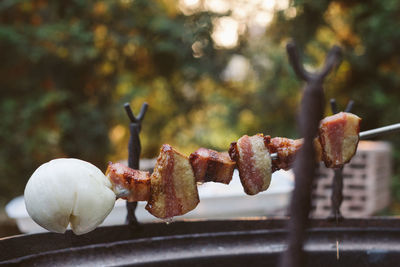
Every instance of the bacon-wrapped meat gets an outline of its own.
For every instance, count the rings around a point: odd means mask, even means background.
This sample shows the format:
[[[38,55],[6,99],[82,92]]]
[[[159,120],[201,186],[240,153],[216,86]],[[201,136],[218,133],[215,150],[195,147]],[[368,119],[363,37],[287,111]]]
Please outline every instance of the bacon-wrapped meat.
[[[146,208],[150,213],[159,218],[165,219],[184,214],[194,209],[199,202],[198,192],[194,175],[192,168],[187,157],[186,157],[175,150],[169,145],[164,144],[162,147],[153,172],[151,176],[151,188],[150,197],[148,202]]]
[[[235,160],[238,166],[240,179],[245,192],[250,195],[254,195],[262,191],[264,191],[269,187],[271,179],[271,159],[268,148],[264,141],[264,137],[261,133],[250,137],[246,135],[242,136],[237,142],[232,143],[229,152],[231,159]]]
[[[136,170],[130,168],[120,163],[109,163],[108,167],[105,174],[109,179],[113,185],[116,194],[130,202],[139,201],[148,201],[150,194],[150,176],[149,172]]]
[[[218,152],[211,149],[201,148],[197,150],[189,156],[189,160],[191,164],[196,178],[196,182],[200,183],[209,182],[217,182],[227,184],[229,184],[232,178],[234,169],[236,165],[236,162],[232,161],[229,156],[228,153]]]
[[[340,113],[325,118],[321,121],[319,129],[319,139],[322,150],[322,158],[327,168],[337,168],[350,161],[356,151],[359,140],[359,134],[361,118],[351,113],[340,112]]]

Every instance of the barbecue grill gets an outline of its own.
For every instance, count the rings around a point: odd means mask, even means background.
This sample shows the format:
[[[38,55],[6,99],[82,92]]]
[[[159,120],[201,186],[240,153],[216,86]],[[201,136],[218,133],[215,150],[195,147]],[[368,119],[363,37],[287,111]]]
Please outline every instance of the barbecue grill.
[[[322,71],[315,73],[309,73],[304,70],[293,42],[287,46],[290,61],[298,77],[307,82],[300,111],[299,124],[304,144],[297,157],[294,169],[296,180],[290,211],[291,218],[245,218],[236,220],[206,221],[178,221],[170,224],[162,223],[138,224],[134,215],[135,203],[128,205],[128,225],[101,227],[83,236],[76,236],[70,230],[63,234],[45,233],[25,235],[0,239],[0,266],[30,266],[34,265],[53,266],[76,266],[80,265],[95,266],[101,265],[112,266],[203,266],[208,265],[217,266],[293,266],[396,266],[400,260],[400,219],[393,218],[345,219],[339,213],[342,195],[342,178],[340,169],[335,171],[335,182],[332,199],[332,216],[327,219],[308,219],[311,206],[311,189],[315,171],[314,152],[311,141],[316,134],[319,121],[322,117],[323,103],[323,94],[322,85],[325,77],[340,61],[340,48],[334,47],[329,53]],[[129,166],[138,169],[140,150],[139,132],[148,104],[144,104],[139,115],[135,118],[128,104],[125,108],[130,119]]]
[[[287,219],[253,218],[249,219],[226,221],[195,221],[185,222],[144,224],[134,231],[129,225],[101,227],[83,236],[76,236],[69,230],[65,234],[43,233],[7,238],[0,241],[1,260],[0,266],[104,266],[247,266],[277,266],[280,256],[286,247],[287,230],[285,230]],[[400,220],[391,218],[381,218],[377,219],[353,219],[343,220],[339,226],[327,220],[311,220],[305,243],[306,266],[397,266],[400,259]],[[340,252],[338,260],[335,241],[339,240]]]

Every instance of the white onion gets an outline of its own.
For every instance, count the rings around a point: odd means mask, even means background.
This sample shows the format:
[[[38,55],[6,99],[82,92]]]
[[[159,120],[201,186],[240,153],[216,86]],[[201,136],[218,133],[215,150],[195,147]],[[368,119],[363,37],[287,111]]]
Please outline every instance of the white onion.
[[[26,186],[24,194],[26,209],[33,220],[47,230],[59,233],[64,233],[69,223],[73,232],[78,235],[86,233],[96,228],[107,216],[111,211],[115,203],[116,195],[112,190],[112,186],[108,178],[95,166],[87,162],[78,159],[66,158],[62,158],[53,160],[42,165],[36,170],[30,178]]]

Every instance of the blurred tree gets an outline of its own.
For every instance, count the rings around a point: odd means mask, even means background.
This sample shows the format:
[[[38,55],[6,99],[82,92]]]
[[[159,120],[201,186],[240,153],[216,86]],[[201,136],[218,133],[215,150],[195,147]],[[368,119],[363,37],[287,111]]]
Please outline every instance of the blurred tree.
[[[400,107],[396,103],[400,102],[400,93],[398,93],[400,84],[400,53],[398,49],[400,42],[400,6],[397,0],[371,1],[336,1],[327,0],[318,2],[308,1],[294,1],[289,10],[294,10],[295,16],[289,16],[287,10],[278,13],[274,24],[269,28],[268,35],[273,37],[276,43],[286,42],[288,37],[293,37],[305,50],[308,55],[307,59],[311,65],[322,64],[323,54],[335,43],[339,43],[344,49],[344,56],[342,65],[337,74],[330,81],[328,87],[335,89],[327,90],[328,96],[339,98],[345,103],[350,97],[356,101],[356,107],[355,111],[363,117],[363,129],[376,127],[398,121],[397,115]],[[385,112],[381,112],[384,107]]]
[[[0,198],[8,198],[21,193],[28,178],[40,164],[57,157],[77,157],[91,162],[104,169],[108,155],[112,152],[110,142],[123,136],[126,131],[119,123],[128,121],[123,112],[122,102],[133,100],[134,107],[139,107],[144,100],[150,102],[151,110],[146,121],[146,133],[147,139],[145,155],[153,156],[157,153],[161,135],[166,127],[175,124],[182,126],[191,122],[181,114],[189,114],[195,107],[200,106],[203,100],[193,95],[197,94],[195,84],[207,80],[216,81],[227,59],[223,52],[215,50],[211,37],[213,13],[201,12],[186,17],[178,9],[175,1],[122,0],[118,1],[51,1],[41,0],[29,1],[9,0],[0,2],[0,86],[1,90],[0,109],[1,114],[0,131],[2,147],[0,154],[0,167],[2,174],[0,181]],[[179,128],[169,128],[170,136],[175,135]],[[191,46],[196,46],[196,56]]]

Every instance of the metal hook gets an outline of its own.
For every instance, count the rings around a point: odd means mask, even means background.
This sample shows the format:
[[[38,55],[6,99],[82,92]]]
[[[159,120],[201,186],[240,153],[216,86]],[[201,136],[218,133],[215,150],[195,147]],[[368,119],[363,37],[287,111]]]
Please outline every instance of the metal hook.
[[[302,80],[307,82],[303,95],[300,112],[299,123],[299,127],[304,139],[304,143],[297,156],[294,164],[295,184],[290,205],[290,214],[291,218],[288,227],[288,247],[281,257],[280,266],[289,267],[304,266],[303,240],[305,236],[305,231],[307,226],[309,213],[311,208],[311,197],[312,187],[316,166],[315,160],[314,139],[317,133],[320,120],[322,120],[324,94],[322,86],[324,79],[335,66],[339,64],[340,60],[340,48],[336,46],[331,49],[326,58],[324,66],[320,72],[310,73],[305,70],[299,58],[295,43],[292,42],[287,45],[287,51],[290,62],[297,76]]]
[[[341,60],[341,50],[339,46],[333,46],[328,53],[323,67],[321,71],[314,73],[310,73],[305,70],[303,65],[301,62],[300,58],[295,42],[291,41],[293,42],[288,43],[286,47],[287,52],[290,63],[295,72],[299,79],[308,82],[312,80],[323,80],[331,71],[334,67],[338,67]]]
[[[300,59],[295,42],[291,42],[287,44],[286,48],[290,64],[298,77],[300,79],[304,81],[309,81],[311,74],[306,71],[303,66],[304,65],[300,63]]]
[[[340,47],[335,45],[335,46],[332,47],[330,51],[329,51],[325,61],[324,67],[323,67],[321,72],[318,75],[320,79],[324,79],[331,71],[333,68],[337,68],[340,64],[342,55]]]
[[[140,112],[136,118],[133,113],[129,103],[125,103],[124,106],[126,113],[130,120],[130,138],[128,146],[128,167],[135,169],[139,169],[139,162],[141,151],[141,147],[140,138],[139,134],[141,130],[141,125],[145,115],[148,108],[148,104],[146,102],[142,104]],[[126,202],[127,214],[127,221],[129,225],[135,228],[139,225],[137,219],[135,215],[135,211],[137,206],[137,202]]]
[[[146,103],[147,102],[143,103],[139,114],[136,118],[135,115],[133,113],[129,103],[125,103],[124,106],[124,107],[129,118],[132,124],[133,123],[140,123],[144,118],[146,112],[148,108],[148,104]]]

